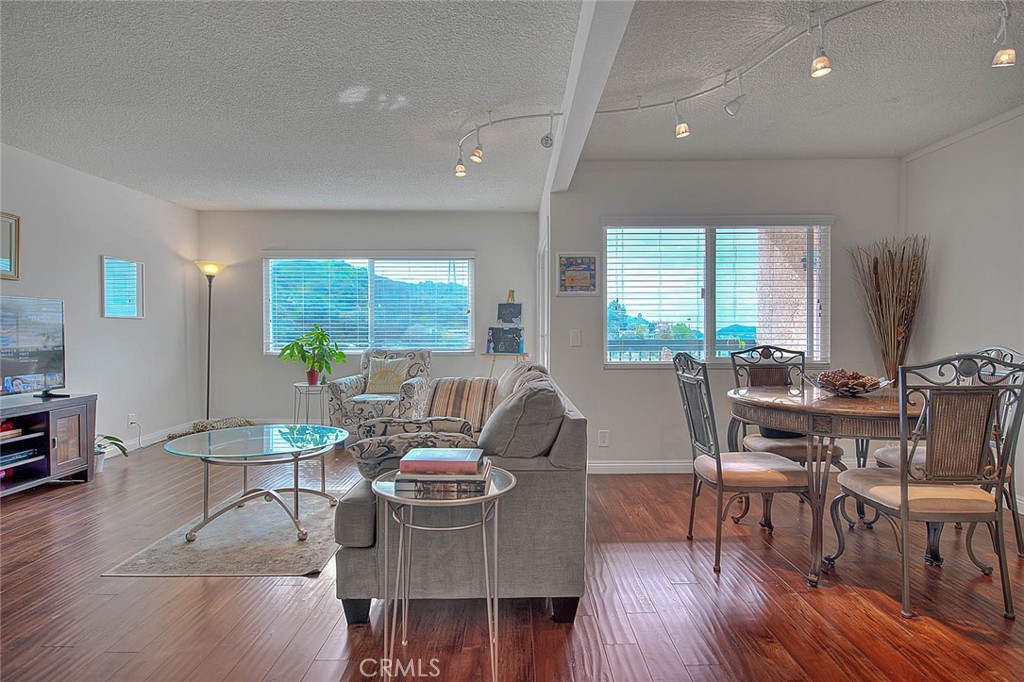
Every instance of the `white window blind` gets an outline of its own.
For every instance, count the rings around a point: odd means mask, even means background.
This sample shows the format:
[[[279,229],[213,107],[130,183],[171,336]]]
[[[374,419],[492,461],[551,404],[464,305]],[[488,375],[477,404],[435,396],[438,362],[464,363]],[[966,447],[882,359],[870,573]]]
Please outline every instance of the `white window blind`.
[[[103,316],[113,318],[144,318],[143,294],[144,290],[143,264],[139,262],[104,256],[102,260],[103,295]]]
[[[806,352],[808,361],[827,362],[829,354],[828,225],[798,225],[794,226],[687,226],[607,227],[606,232],[606,289],[607,311],[606,357],[608,363],[658,362],[680,350],[702,357],[727,357],[730,351],[767,343]]]
[[[472,290],[473,260],[467,258],[264,258],[264,351],[275,352],[317,323],[345,348],[356,349],[371,347],[423,347],[438,350],[471,350],[473,346]]]

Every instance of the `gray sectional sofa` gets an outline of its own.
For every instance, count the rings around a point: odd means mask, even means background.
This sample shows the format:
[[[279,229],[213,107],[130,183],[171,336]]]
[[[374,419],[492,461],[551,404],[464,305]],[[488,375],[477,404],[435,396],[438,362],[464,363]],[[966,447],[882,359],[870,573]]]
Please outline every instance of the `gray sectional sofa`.
[[[499,597],[550,597],[555,621],[572,621],[583,592],[586,532],[587,420],[539,366],[522,364],[511,369],[497,381],[493,410],[479,435],[479,443],[494,465],[515,473],[518,485],[499,503]],[[360,441],[350,448],[364,477],[342,497],[336,511],[335,534],[340,548],[336,555],[338,598],[342,599],[348,624],[367,622],[371,600],[383,596],[383,539],[384,505],[373,496],[369,480],[377,473],[395,467],[403,449],[418,444],[408,439],[409,421],[399,429],[397,452],[386,436]],[[415,532],[412,548],[411,598],[484,598],[485,590],[479,529],[439,533]],[[479,509],[476,505],[451,509],[417,509],[416,524],[451,526],[479,519]],[[464,446],[476,443],[464,432],[430,435],[426,441],[444,446]],[[392,525],[390,565],[395,566],[397,532]],[[368,430],[378,434],[388,431],[371,423]],[[417,420],[429,425],[431,419]]]

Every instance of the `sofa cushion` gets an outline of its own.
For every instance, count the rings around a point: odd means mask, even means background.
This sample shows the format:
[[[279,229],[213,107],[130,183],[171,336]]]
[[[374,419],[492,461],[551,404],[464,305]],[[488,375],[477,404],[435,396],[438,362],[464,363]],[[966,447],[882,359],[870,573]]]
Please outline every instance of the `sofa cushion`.
[[[382,473],[398,468],[400,459],[413,448],[477,448],[477,442],[461,433],[431,433],[401,433],[383,437],[377,437],[360,440],[348,448],[361,475],[366,479],[371,481]]]
[[[430,397],[426,413],[431,416],[446,417],[459,417],[469,422],[475,432],[479,432],[490,415],[494,405],[497,380],[490,377],[475,377],[471,378],[455,377],[436,378],[431,382]]]
[[[386,359],[371,358],[366,393],[375,394],[398,394],[402,384],[408,377],[410,361],[404,358]]]
[[[516,380],[512,389],[512,392],[514,392],[526,384],[535,381],[548,378],[549,374],[536,370],[528,370],[528,371],[521,373]]]
[[[559,432],[565,412],[565,406],[553,381],[548,377],[524,384],[497,405],[481,432],[478,443],[486,455],[493,456],[529,458],[547,454]]]
[[[548,370],[543,365],[527,361],[522,361],[515,364],[507,370],[498,378],[494,396],[494,401],[498,402],[502,401],[514,392],[516,383],[521,376],[527,372],[534,371],[548,375]]]
[[[335,541],[344,547],[355,548],[373,547],[375,540],[376,499],[369,481],[357,481],[339,500],[335,513]]]

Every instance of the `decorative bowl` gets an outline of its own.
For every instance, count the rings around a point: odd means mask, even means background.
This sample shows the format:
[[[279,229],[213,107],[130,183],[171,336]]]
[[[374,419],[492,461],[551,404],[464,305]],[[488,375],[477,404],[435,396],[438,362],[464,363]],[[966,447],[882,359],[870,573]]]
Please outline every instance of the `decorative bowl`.
[[[844,397],[856,397],[869,394],[890,385],[893,381],[884,377],[879,378],[853,371],[838,369],[820,373],[817,377],[812,377],[806,374],[802,375],[803,380],[815,387],[837,396]]]

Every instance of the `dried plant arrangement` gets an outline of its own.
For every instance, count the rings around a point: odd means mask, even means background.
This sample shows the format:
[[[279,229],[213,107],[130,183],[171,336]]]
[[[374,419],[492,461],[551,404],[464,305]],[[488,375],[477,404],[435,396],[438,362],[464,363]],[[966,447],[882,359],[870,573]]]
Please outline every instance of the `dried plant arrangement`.
[[[924,286],[929,242],[928,237],[921,235],[911,235],[901,239],[884,239],[865,246],[854,246],[850,251],[855,275],[879,349],[887,378],[896,377],[897,369],[905,360]]]

